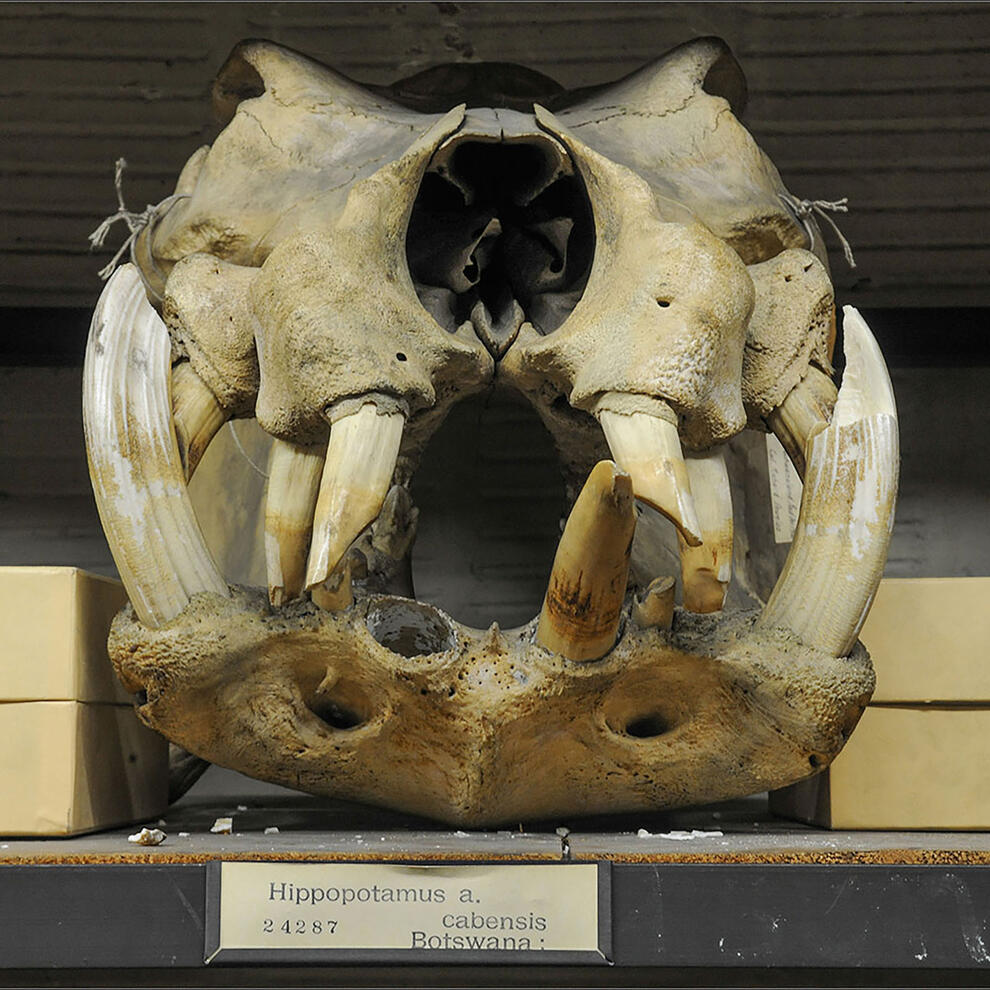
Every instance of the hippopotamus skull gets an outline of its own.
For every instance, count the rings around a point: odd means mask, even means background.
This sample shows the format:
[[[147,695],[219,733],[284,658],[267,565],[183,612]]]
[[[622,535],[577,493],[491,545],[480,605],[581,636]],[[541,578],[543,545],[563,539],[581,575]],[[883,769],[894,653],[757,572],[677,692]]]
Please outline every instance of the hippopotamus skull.
[[[198,757],[301,790],[400,808],[455,823],[488,824],[554,815],[660,808],[729,798],[794,782],[829,764],[854,726],[873,690],[872,666],[857,637],[880,578],[891,528],[897,473],[897,422],[886,367],[864,321],[846,309],[842,390],[831,379],[836,316],[826,258],[811,221],[797,214],[776,170],[737,119],[746,86],[724,43],[702,38],[614,84],[569,93],[539,74],[497,66],[448,66],[385,88],[361,87],[302,55],[263,41],[238,45],[219,75],[213,96],[226,125],[212,146],[197,150],[107,286],[94,315],[85,368],[85,422],[91,472],[103,524],[132,604],[114,622],[109,652],[144,721]],[[571,505],[539,615],[519,629],[469,628],[411,593],[407,564],[416,525],[408,486],[426,443],[456,402],[491,388],[513,390],[530,401],[556,443]],[[251,416],[272,439],[265,508],[266,589],[231,585],[214,563],[192,509],[186,482],[221,425]],[[763,608],[724,608],[727,590],[742,570],[740,484],[725,453],[747,431],[775,432],[805,480],[800,519],[785,567]],[[656,528],[667,526],[681,558],[680,586],[649,553]]]

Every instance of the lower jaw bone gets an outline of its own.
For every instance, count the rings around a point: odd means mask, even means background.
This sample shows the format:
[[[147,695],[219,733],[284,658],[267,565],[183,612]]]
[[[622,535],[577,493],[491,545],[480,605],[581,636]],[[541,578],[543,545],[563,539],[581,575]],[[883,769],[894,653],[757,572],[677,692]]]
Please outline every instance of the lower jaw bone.
[[[506,634],[469,629],[428,605],[388,596],[359,599],[348,612],[327,612],[301,600],[273,614],[263,591],[234,589],[233,600],[198,595],[182,615],[160,630],[147,629],[128,609],[115,620],[110,641],[111,658],[128,689],[144,692],[139,713],[146,722],[197,755],[252,776],[318,794],[383,805],[456,824],[482,826],[550,817],[673,807],[740,796],[798,780],[835,757],[869,697],[874,680],[866,653],[858,644],[848,658],[834,659],[776,631],[754,632],[752,613],[714,619],[677,610],[672,631],[625,621],[622,636],[603,660],[576,664],[531,642],[533,625]],[[225,638],[203,634],[203,628],[224,630]]]

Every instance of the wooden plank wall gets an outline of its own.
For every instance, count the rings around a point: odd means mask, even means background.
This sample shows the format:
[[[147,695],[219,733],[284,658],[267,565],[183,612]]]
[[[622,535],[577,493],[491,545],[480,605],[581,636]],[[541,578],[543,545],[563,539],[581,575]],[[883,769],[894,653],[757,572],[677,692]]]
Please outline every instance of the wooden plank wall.
[[[799,197],[833,199],[848,195],[853,211],[841,222],[860,264],[849,272],[837,253],[833,265],[842,300],[868,306],[990,306],[990,126],[990,5],[982,3],[229,3],[12,3],[0,7],[0,307],[91,306],[100,290],[95,273],[110,252],[93,258],[85,237],[114,206],[111,169],[118,155],[129,160],[125,189],[131,209],[163,199],[189,153],[214,136],[208,97],[212,76],[234,44],[243,37],[264,37],[295,47],[361,80],[384,83],[444,60],[499,60],[526,63],[570,86],[600,82],[626,73],[675,44],[708,33],[728,40],[748,75],[751,97],[745,120]]]

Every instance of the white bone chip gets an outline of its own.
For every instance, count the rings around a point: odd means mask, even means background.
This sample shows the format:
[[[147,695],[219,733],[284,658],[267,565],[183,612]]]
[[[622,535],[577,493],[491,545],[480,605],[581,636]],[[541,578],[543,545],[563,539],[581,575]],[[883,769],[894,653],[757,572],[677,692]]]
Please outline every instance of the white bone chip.
[[[269,826],[264,829],[264,834],[267,835],[278,834],[280,830],[277,826]]]
[[[215,821],[210,830],[213,834],[231,834],[233,821],[231,817],[218,817]]]
[[[151,829],[143,827],[140,832],[133,834],[128,837],[129,842],[144,846],[156,846],[161,844],[166,838],[166,833],[157,828]]]

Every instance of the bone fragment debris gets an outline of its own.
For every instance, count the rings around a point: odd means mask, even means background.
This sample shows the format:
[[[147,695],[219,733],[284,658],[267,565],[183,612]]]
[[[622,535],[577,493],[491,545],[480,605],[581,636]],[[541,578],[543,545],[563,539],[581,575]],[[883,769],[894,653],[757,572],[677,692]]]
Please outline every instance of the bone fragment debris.
[[[160,829],[144,827],[138,832],[128,836],[128,841],[132,843],[144,846],[156,846],[161,844],[166,839],[166,833]]]
[[[675,579],[670,576],[661,576],[651,582],[641,600],[637,601],[633,607],[632,616],[635,622],[642,628],[657,628],[670,629],[672,624],[674,609]]]
[[[610,461],[601,461],[592,470],[572,509],[558,547],[537,629],[536,640],[540,645],[573,660],[594,660],[604,655],[615,644],[626,588],[630,551],[636,520],[631,477]]]
[[[233,821],[232,817],[217,817],[209,831],[214,834],[232,834]]]
[[[631,476],[635,496],[659,511],[675,524],[688,546],[698,546],[702,541],[701,529],[697,516],[689,478],[676,427],[673,422],[643,412],[619,413],[606,408],[599,408],[597,415],[616,463]]]
[[[790,629],[803,642],[838,657],[848,655],[868,613],[882,573],[893,522],[899,464],[897,418],[892,388],[883,358],[870,329],[854,307],[843,307],[846,367],[831,423],[811,438],[807,448],[807,467],[798,525],[788,558],[757,625]]]
[[[380,512],[394,474],[405,418],[400,412],[381,410],[370,400],[357,410],[334,421],[331,410],[331,430],[315,513],[312,541],[305,580],[307,590],[326,582],[352,543]]]
[[[300,445],[275,438],[272,446],[268,468],[269,473],[265,511],[265,549],[270,603],[277,607],[300,596],[304,590],[307,558],[326,450],[318,445]]]
[[[195,517],[186,485],[186,476],[172,428],[172,405],[169,390],[171,344],[166,327],[146,298],[145,289],[135,265],[125,263],[108,281],[95,311],[88,341],[83,386],[83,414],[90,471],[97,506],[120,576],[141,623],[155,627],[177,616],[194,593],[205,591],[229,598],[229,588],[212,560]]]
[[[683,603],[686,610],[697,613],[709,613],[721,611],[731,579],[733,540],[733,514],[729,478],[723,450],[715,449],[704,454],[688,457],[685,462],[702,538],[701,546],[691,547],[678,532],[683,588]]]
[[[799,475],[803,478],[806,470],[806,448],[811,439],[826,428],[831,420],[838,393],[835,385],[831,378],[813,366],[809,366],[804,377],[788,394],[780,405],[767,416],[767,423],[790,457]]]
[[[171,384],[173,424],[181,460],[187,482],[191,477],[207,447],[228,417],[212,392],[193,369],[189,362],[183,361],[172,368]]]

